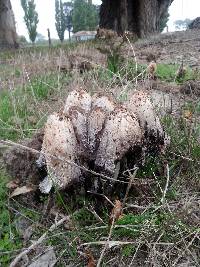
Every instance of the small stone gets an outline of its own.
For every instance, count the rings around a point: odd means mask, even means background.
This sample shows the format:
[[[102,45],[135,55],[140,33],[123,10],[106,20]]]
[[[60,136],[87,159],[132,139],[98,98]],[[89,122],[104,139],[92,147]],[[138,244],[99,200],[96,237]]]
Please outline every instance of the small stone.
[[[27,266],[30,267],[45,267],[54,266],[54,265],[56,262],[56,256],[54,251],[53,248],[49,248],[51,249],[49,250],[41,256],[34,262]]]

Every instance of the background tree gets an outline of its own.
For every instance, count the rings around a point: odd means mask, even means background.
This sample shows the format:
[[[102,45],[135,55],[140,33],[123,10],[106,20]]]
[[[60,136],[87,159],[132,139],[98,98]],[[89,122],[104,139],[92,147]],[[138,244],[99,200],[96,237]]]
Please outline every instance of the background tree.
[[[193,21],[187,18],[184,20],[176,20],[174,23],[176,30],[183,30],[187,29],[189,25],[189,24]]]
[[[16,32],[15,21],[10,0],[0,0],[0,45],[1,49],[3,47],[18,47],[17,36]]]
[[[19,38],[18,39],[19,43],[25,45],[23,44],[28,44],[28,41],[27,41],[25,36],[21,35],[17,37]]]
[[[37,33],[36,39],[36,43],[39,44],[47,43],[47,39],[46,41],[45,36],[40,33]]]
[[[100,11],[100,20],[99,27],[104,28],[111,29],[116,31],[120,34],[122,34],[127,30],[134,32],[137,36],[141,38],[147,36],[152,33],[159,32],[160,30],[160,22],[173,0],[114,0],[116,1],[108,0],[102,0],[102,3]]]
[[[71,2],[66,2],[64,3],[63,4],[63,10],[65,18],[66,25],[66,29],[67,29],[69,36],[69,40],[71,36],[72,26],[72,17],[73,7],[73,3]]]
[[[167,25],[168,19],[169,21],[169,16],[170,16],[168,11],[167,11],[160,20],[160,25],[159,29],[161,33],[165,28]]]
[[[196,17],[193,21],[192,19],[187,28],[190,29],[200,29],[200,17]]]
[[[36,11],[36,6],[34,2],[34,0],[21,0],[21,5],[24,11],[24,19],[28,32],[30,40],[34,43],[37,35],[37,25],[39,21],[38,18],[38,13]]]
[[[58,35],[61,42],[63,42],[64,38],[64,34],[66,29],[66,24],[64,11],[63,4],[61,0],[59,1],[60,0],[55,0],[55,18],[56,22],[55,24]]]
[[[75,0],[74,2],[74,6],[72,14],[72,18],[73,32],[77,32],[83,30],[95,30],[98,24],[98,20],[99,20],[98,16],[97,7],[94,5],[93,5],[91,1],[81,0]]]

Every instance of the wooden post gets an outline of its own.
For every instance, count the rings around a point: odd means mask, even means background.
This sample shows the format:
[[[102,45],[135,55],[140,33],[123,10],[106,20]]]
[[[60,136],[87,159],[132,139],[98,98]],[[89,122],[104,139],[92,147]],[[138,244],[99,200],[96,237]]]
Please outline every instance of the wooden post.
[[[50,47],[52,43],[51,42],[50,31],[48,27],[47,31],[48,33],[48,37],[49,47]]]

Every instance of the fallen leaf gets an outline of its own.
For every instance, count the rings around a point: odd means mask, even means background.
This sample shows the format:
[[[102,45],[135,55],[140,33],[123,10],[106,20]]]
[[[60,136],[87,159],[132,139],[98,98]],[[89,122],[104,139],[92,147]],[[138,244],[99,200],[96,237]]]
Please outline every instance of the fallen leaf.
[[[193,115],[191,111],[190,110],[186,110],[184,113],[184,117],[187,119],[191,120],[192,119],[192,115]]]
[[[94,258],[90,250],[87,250],[86,254],[88,258],[88,262],[87,267],[95,267],[96,265]]]
[[[23,187],[18,187],[14,190],[10,196],[11,197],[17,196],[23,194],[29,193],[30,192],[35,191],[35,188],[30,186],[21,186]]]
[[[95,267],[96,265],[95,260],[94,262],[94,258],[89,258],[88,264],[87,267]]]
[[[112,210],[109,220],[109,223],[112,224],[113,220],[116,221],[120,218],[121,215],[122,217],[122,204],[119,200],[115,200],[115,205]]]
[[[19,180],[14,180],[10,181],[10,182],[6,184],[6,187],[9,189],[13,189],[17,188],[19,184]]]

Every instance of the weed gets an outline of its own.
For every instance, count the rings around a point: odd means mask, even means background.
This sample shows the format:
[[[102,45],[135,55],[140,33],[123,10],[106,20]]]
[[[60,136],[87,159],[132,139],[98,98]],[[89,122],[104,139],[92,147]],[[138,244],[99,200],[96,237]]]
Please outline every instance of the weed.
[[[136,79],[141,80],[145,77],[145,71],[147,67],[147,65],[143,64],[137,64],[137,67],[135,61],[131,60],[128,60],[123,66],[120,71],[120,76],[128,80],[129,81],[135,81],[136,77],[139,77]]]
[[[112,71],[111,72],[111,73],[115,73],[115,74],[119,71],[120,57],[118,54],[112,54],[114,55],[109,55],[107,61],[108,66],[108,70]]]
[[[158,78],[163,81],[170,82],[175,82],[175,81],[179,84],[181,84],[189,80],[192,80],[197,79],[200,77],[199,72],[197,72],[188,67],[187,69],[186,67],[186,72],[184,76],[178,78],[176,77],[177,71],[179,68],[179,66],[175,64],[157,64],[157,72],[156,70],[157,76]]]
[[[87,210],[84,208],[83,208],[79,210],[79,212],[74,215],[74,217],[77,223],[82,226],[90,225],[96,221],[95,217]]]
[[[122,255],[126,257],[128,257],[132,255],[135,251],[135,249],[136,249],[134,245],[125,245],[122,249]]]
[[[7,202],[8,204],[8,194],[6,186],[6,184],[9,180],[5,173],[1,170],[0,177],[0,255],[1,253],[0,261],[0,265],[4,266],[8,266],[8,265],[10,261],[10,256],[14,250],[21,248],[22,245],[11,218],[11,215],[6,205]]]
[[[177,65],[163,64],[157,64],[157,69],[156,73],[158,78],[164,81],[171,82],[173,82],[175,80],[176,74],[178,67]]]

